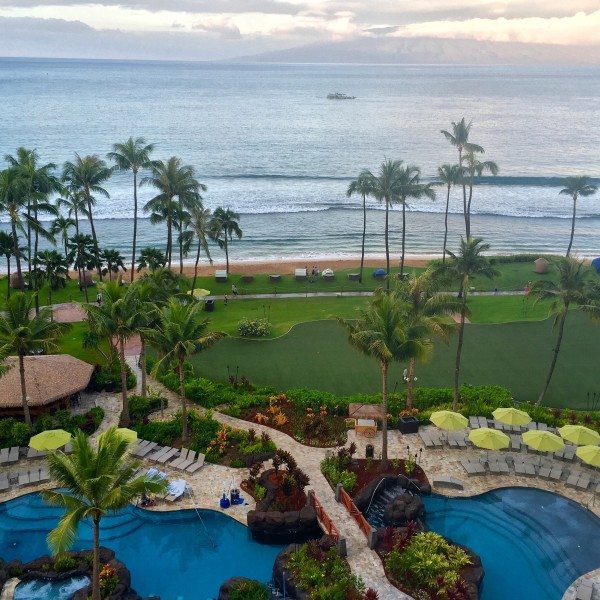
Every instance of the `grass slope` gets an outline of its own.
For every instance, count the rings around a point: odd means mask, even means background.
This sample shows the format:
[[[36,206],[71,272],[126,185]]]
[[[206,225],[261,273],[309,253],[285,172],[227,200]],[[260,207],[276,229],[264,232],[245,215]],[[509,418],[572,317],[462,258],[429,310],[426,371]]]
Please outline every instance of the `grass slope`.
[[[270,385],[282,390],[294,387],[307,387],[343,394],[376,392],[381,387],[377,362],[364,357],[349,345],[344,329],[334,321],[317,321],[296,326],[289,334],[274,340],[248,340],[233,338],[223,340],[210,350],[201,353],[192,360],[198,374],[223,381],[228,375],[227,368],[247,376],[257,385]],[[534,322],[517,322],[498,325],[470,324],[466,332],[461,381],[472,384],[500,384],[510,389],[518,401],[536,400],[549,365],[554,339],[551,319]],[[586,409],[587,392],[600,391],[597,374],[597,357],[600,353],[600,331],[582,314],[574,312],[569,318],[556,372],[547,397],[547,404]],[[449,346],[438,344],[431,360],[417,367],[418,385],[431,386],[451,386],[456,337]],[[394,365],[390,373],[391,388],[402,386],[402,365]]]

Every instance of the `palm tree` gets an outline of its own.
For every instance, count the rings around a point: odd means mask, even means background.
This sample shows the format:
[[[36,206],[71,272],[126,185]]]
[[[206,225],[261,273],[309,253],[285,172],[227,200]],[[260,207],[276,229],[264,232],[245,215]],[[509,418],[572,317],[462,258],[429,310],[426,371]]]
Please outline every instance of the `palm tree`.
[[[68,242],[71,229],[76,226],[75,220],[69,217],[65,217],[60,214],[52,223],[50,230],[51,234],[57,236],[59,234],[63,244],[66,260],[69,256],[68,247]]]
[[[194,276],[192,282],[191,290],[192,296],[195,289],[199,261],[201,250],[203,250],[211,265],[213,261],[211,257],[207,239],[211,217],[211,210],[205,209],[201,203],[199,203],[190,208],[189,215],[189,225],[197,240],[197,248],[194,266]]]
[[[377,177],[369,171],[364,171],[364,176],[370,181],[371,195],[379,201],[385,203],[385,230],[384,234],[385,238],[386,265],[387,283],[388,292],[390,288],[390,283],[389,279],[390,271],[389,236],[389,210],[398,199],[398,181],[400,177],[400,173],[402,161],[385,160],[381,165]]]
[[[438,168],[438,179],[439,183],[446,186],[447,193],[445,209],[445,218],[444,223],[445,229],[443,247],[443,258],[442,262],[445,262],[447,250],[448,224],[449,205],[451,189],[461,181],[460,167],[458,165],[444,164]]]
[[[587,197],[595,194],[598,188],[596,185],[592,184],[588,176],[577,176],[573,177],[569,177],[564,180],[564,188],[560,190],[559,194],[571,196],[573,203],[573,208],[570,241],[566,252],[566,256],[569,257],[572,248],[574,236],[576,215],[577,201],[579,197]]]
[[[57,339],[67,326],[52,321],[52,307],[43,307],[38,314],[32,315],[35,299],[31,296],[19,291],[8,298],[5,312],[0,314],[0,355],[17,354],[19,362],[22,404],[25,421],[30,428],[32,424],[27,399],[27,391],[25,373],[25,356],[41,348],[47,351],[53,351],[57,349]]]
[[[94,247],[94,253],[97,272],[101,282],[102,277],[99,246],[94,224],[92,207],[96,204],[96,196],[100,195],[109,198],[109,194],[102,185],[109,179],[113,170],[107,166],[105,162],[96,155],[81,156],[76,153],[74,162],[66,161],[63,168],[63,181],[67,182],[70,188],[82,192],[86,205],[87,216],[89,220]]]
[[[119,357],[121,381],[122,407],[120,422],[121,426],[127,427],[130,422],[127,387],[127,366],[125,356],[125,342],[136,333],[142,322],[139,316],[139,304],[136,292],[130,288],[125,288],[114,282],[107,282],[102,285],[103,301],[100,306],[91,304],[85,305],[88,324],[91,334],[99,338],[105,337],[111,346],[116,346],[115,350]]]
[[[490,248],[489,244],[483,243],[482,238],[467,238],[461,237],[459,251],[455,254],[448,250],[450,260],[440,267],[440,276],[445,276],[459,283],[460,313],[459,333],[455,363],[453,397],[453,410],[457,410],[460,397],[459,391],[460,387],[460,370],[466,318],[469,312],[467,302],[470,278],[477,276],[483,276],[491,279],[499,275],[498,271],[492,267],[489,261],[483,254]]]
[[[566,257],[557,260],[555,266],[558,273],[557,283],[547,280],[538,281],[533,285],[530,293],[536,299],[536,303],[542,301],[550,301],[550,315],[554,316],[554,326],[557,330],[557,336],[555,345],[553,349],[552,361],[541,392],[536,403],[538,406],[542,403],[551,381],[556,365],[562,342],[566,320],[570,307],[577,305],[581,306],[590,317],[596,319],[600,318],[600,304],[594,300],[593,288],[588,278],[583,262],[570,257]]]
[[[459,173],[461,180],[463,195],[463,208],[465,223],[466,237],[470,238],[470,224],[468,220],[468,211],[466,187],[463,166],[463,152],[483,154],[484,150],[481,146],[469,142],[469,138],[472,125],[472,121],[467,123],[464,116],[459,122],[452,122],[452,132],[445,130],[440,131],[445,137],[458,151],[459,163]]]
[[[167,263],[167,257],[160,249],[153,247],[146,247],[141,252],[138,261],[137,273],[143,269],[148,268],[150,272],[156,271],[158,269],[165,267]]]
[[[48,285],[48,305],[52,307],[52,291],[57,290],[60,286],[64,287],[69,275],[67,259],[59,252],[55,250],[45,250],[38,253],[37,259],[38,269],[40,273],[42,281],[47,281]]]
[[[221,249],[224,249],[226,257],[226,268],[228,274],[229,272],[229,242],[233,240],[234,234],[238,239],[242,238],[243,233],[239,225],[240,215],[229,208],[225,209],[219,206],[214,212],[210,224],[210,229],[209,234],[210,238],[218,244]]]
[[[405,248],[406,226],[406,213],[407,201],[410,199],[418,199],[424,197],[433,200],[435,199],[435,192],[433,188],[433,184],[425,184],[421,183],[421,173],[420,168],[412,165],[399,166],[397,181],[397,188],[396,192],[402,207],[402,244],[400,268],[400,276],[404,276]]]
[[[387,406],[388,400],[388,375],[389,367],[392,362],[399,362],[416,355],[422,357],[424,348],[420,343],[409,337],[409,326],[406,313],[406,306],[396,295],[385,292],[379,288],[365,309],[361,311],[358,319],[352,321],[340,319],[340,321],[348,331],[350,344],[366,355],[378,359],[382,380],[382,470],[386,469],[388,464]]]
[[[47,539],[49,547],[54,555],[67,551],[75,542],[78,524],[87,519],[91,519],[93,531],[92,600],[100,600],[99,558],[101,520],[104,515],[117,513],[128,506],[139,496],[150,493],[159,494],[165,493],[168,483],[157,475],[137,474],[139,465],[131,457],[128,444],[113,426],[100,436],[97,447],[79,430],[73,439],[73,451],[69,456],[59,451],[47,455],[50,473],[59,491],[49,490],[42,492],[44,500],[54,506],[64,508],[65,512],[58,524],[49,534]]]
[[[413,406],[415,370],[417,360],[423,357],[428,358],[433,348],[431,338],[437,338],[446,341],[457,326],[451,315],[457,312],[460,306],[460,301],[453,295],[439,292],[443,282],[433,269],[429,269],[419,275],[414,275],[400,281],[395,292],[396,297],[405,305],[408,325],[408,332],[407,339],[411,341],[414,346],[407,370],[407,409]]]
[[[354,194],[361,194],[363,203],[362,205],[363,211],[363,226],[361,248],[361,259],[359,275],[359,282],[362,283],[364,263],[367,215],[366,210],[366,197],[370,195],[372,191],[372,176],[370,172],[366,170],[363,170],[356,179],[349,184],[347,191],[347,196],[350,197]]]
[[[24,232],[21,219],[21,210],[23,207],[23,202],[22,189],[23,183],[15,168],[11,168],[0,171],[0,211],[6,212],[10,219],[13,244],[13,255],[15,256],[18,281],[17,285],[22,291],[25,287],[25,283],[22,272],[21,253],[19,244],[18,231]]]
[[[141,184],[146,185],[151,185],[157,189],[159,193],[145,204],[144,211],[153,213],[154,222],[165,221],[167,226],[167,235],[166,254],[169,268],[171,268],[172,260],[172,233],[175,207],[174,203],[176,198],[181,208],[186,209],[195,202],[201,200],[200,192],[205,191],[207,187],[195,180],[195,173],[193,167],[186,165],[182,165],[181,159],[176,157],[170,157],[166,163],[162,161],[156,161],[152,163],[150,176],[142,179]]]
[[[126,142],[114,144],[112,152],[108,153],[107,157],[115,163],[118,170],[127,171],[132,171],[133,177],[134,207],[134,215],[132,249],[131,276],[131,282],[134,276],[137,233],[138,206],[137,189],[137,177],[140,169],[151,169],[154,163],[150,158],[150,155],[154,149],[154,144],[147,144],[145,138],[141,137],[136,138],[130,137]]]
[[[79,216],[82,215],[88,218],[87,204],[83,192],[79,190],[71,188],[68,186],[63,186],[61,193],[61,197],[57,200],[57,208],[66,208],[68,213],[69,218],[73,217],[76,235],[80,233],[79,224]]]
[[[471,206],[474,187],[476,177],[481,177],[485,172],[489,173],[493,176],[497,176],[499,169],[497,163],[490,161],[479,161],[473,151],[469,151],[466,156],[466,166],[463,174],[469,176],[469,191],[467,205],[466,223],[468,228],[467,237],[470,235],[471,217]]]
[[[115,249],[106,249],[102,250],[101,257],[106,266],[103,270],[103,274],[109,274],[109,281],[112,281],[112,274],[117,273],[118,275],[120,269],[127,271],[124,261],[125,259],[119,251]]]
[[[89,302],[86,272],[95,262],[93,254],[94,247],[93,238],[89,235],[79,233],[69,239],[68,247],[71,255],[74,257],[74,266],[78,272],[78,278],[79,290],[84,289],[86,303]]]
[[[177,241],[179,248],[179,273],[183,275],[183,260],[189,252],[193,236],[192,232],[186,230],[190,222],[190,214],[178,203],[174,209],[174,215],[173,225],[178,232]]]
[[[187,441],[188,437],[187,414],[187,406],[185,394],[184,363],[193,355],[209,347],[224,336],[218,332],[206,332],[208,320],[201,317],[202,304],[196,302],[190,303],[183,303],[175,298],[171,298],[158,312],[156,324],[153,328],[147,328],[143,330],[148,342],[157,352],[160,357],[153,371],[158,372],[171,368],[176,368],[179,374],[182,415],[182,441]]]
[[[12,234],[8,232],[4,231],[0,231],[0,254],[6,258],[7,264],[7,298],[10,298],[11,284],[10,286],[11,270],[11,257],[14,256],[14,244]]]

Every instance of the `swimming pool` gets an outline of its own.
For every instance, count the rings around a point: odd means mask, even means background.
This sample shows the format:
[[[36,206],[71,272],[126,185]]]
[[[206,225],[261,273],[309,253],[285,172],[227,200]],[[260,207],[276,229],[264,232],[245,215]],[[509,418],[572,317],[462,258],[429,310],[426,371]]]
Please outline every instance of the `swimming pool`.
[[[131,572],[133,588],[142,596],[158,595],[163,600],[204,600],[216,597],[221,583],[229,577],[240,575],[266,582],[270,580],[275,557],[283,546],[261,544],[253,541],[246,527],[228,516],[212,510],[201,510],[202,523],[195,510],[182,510],[167,512],[152,512],[133,507],[129,507],[116,515],[108,515],[103,518],[101,528],[101,544],[115,551]],[[40,495],[35,492],[0,504],[0,557],[5,560],[19,559],[26,562],[48,553],[45,536],[55,525],[63,511],[45,504]],[[79,529],[75,550],[91,548],[92,532],[89,523],[82,523]]]
[[[532,488],[503,488],[469,498],[452,498],[434,495],[423,498],[426,508],[426,521],[429,528],[471,548],[480,555],[485,571],[481,600],[560,600],[565,590],[577,577],[600,566],[600,519],[577,503],[556,494]]]

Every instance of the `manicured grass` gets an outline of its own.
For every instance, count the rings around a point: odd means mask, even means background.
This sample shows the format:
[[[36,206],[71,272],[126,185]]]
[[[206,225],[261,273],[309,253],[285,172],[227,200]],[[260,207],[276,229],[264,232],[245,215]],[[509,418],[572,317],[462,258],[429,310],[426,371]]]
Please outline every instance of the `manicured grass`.
[[[87,330],[87,326],[84,322],[79,323],[72,323],[61,337],[58,343],[59,347],[56,353],[69,354],[92,364],[104,363],[104,358],[98,350],[84,348],[82,344],[85,331]]]
[[[471,312],[470,319],[472,323],[502,323],[518,321],[525,321],[542,320],[548,317],[548,303],[546,302],[536,304],[533,299],[521,295],[519,296],[472,296],[468,301]]]
[[[334,321],[318,321],[295,326],[291,332],[275,340],[247,340],[236,338],[224,339],[212,348],[197,355],[193,360],[197,373],[214,379],[225,380],[229,370],[247,376],[254,384],[271,386],[283,390],[295,387],[306,387],[343,394],[370,393],[380,390],[380,377],[377,362],[363,356],[349,345],[344,329]],[[510,389],[518,401],[536,400],[548,368],[555,337],[551,319],[534,322],[516,322],[497,325],[473,324],[467,326],[463,358],[462,382],[473,384],[500,384]],[[547,397],[547,404],[586,409],[587,392],[600,392],[597,371],[600,348],[600,329],[578,311],[569,316],[556,372]],[[417,367],[418,386],[451,386],[456,339],[456,335],[448,346],[438,343],[430,361]],[[391,388],[401,389],[403,365],[394,365],[390,375]]]

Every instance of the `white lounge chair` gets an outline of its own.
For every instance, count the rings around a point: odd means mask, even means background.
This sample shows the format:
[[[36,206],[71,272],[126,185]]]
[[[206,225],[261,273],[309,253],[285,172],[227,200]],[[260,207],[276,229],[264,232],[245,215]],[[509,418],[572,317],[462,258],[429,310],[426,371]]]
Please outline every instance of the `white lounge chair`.
[[[197,457],[196,461],[185,469],[185,472],[192,474],[196,472],[204,466],[205,459],[205,455],[201,453]]]
[[[171,462],[168,466],[174,468],[178,468],[180,464],[186,461],[188,456],[188,455],[191,451],[185,448],[182,448],[181,451],[180,456],[176,459]]]
[[[307,276],[307,269],[305,268],[297,268],[299,269],[295,269],[294,276],[295,274],[295,279],[298,281],[302,281],[306,280]]]
[[[187,488],[187,484],[185,480],[179,479],[180,480],[175,480],[170,483],[167,490],[167,494],[165,497],[165,501],[173,502],[177,500],[183,496]]]
[[[170,460],[179,456],[180,454],[180,450],[176,448],[170,448],[166,453],[162,454],[159,458],[154,461],[158,463],[159,464],[165,464]]]
[[[194,464],[196,456],[196,452],[190,450],[188,454],[187,459],[182,462],[181,462],[175,467],[177,470],[184,471],[193,464]]]
[[[222,283],[226,282],[228,278],[228,274],[226,270],[216,270],[215,273],[215,280]]]

